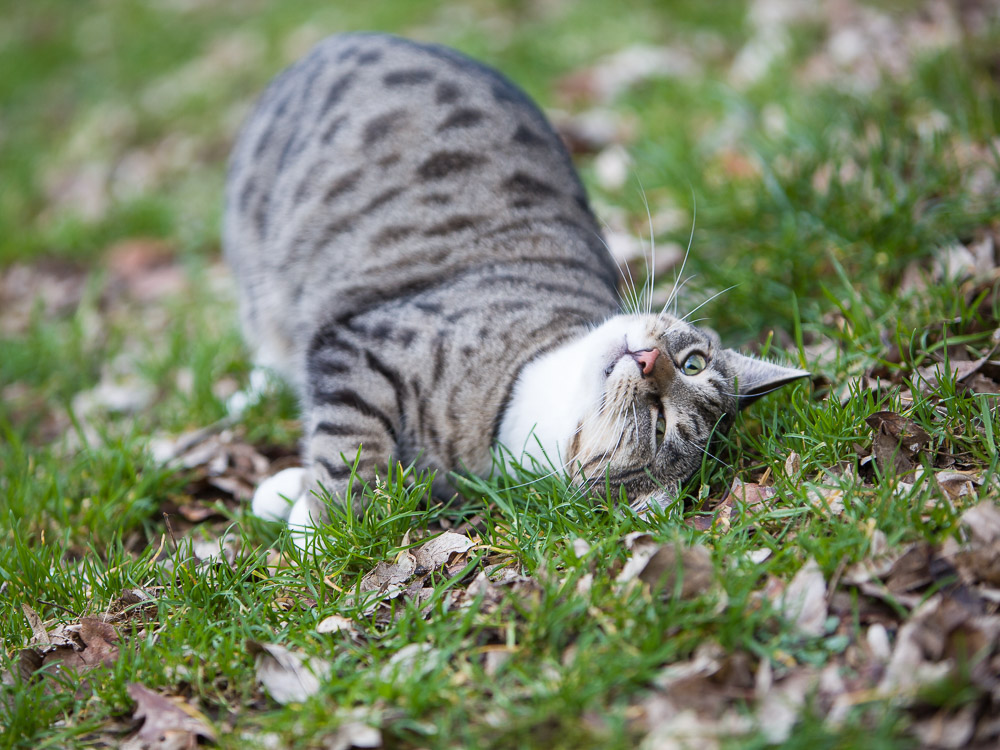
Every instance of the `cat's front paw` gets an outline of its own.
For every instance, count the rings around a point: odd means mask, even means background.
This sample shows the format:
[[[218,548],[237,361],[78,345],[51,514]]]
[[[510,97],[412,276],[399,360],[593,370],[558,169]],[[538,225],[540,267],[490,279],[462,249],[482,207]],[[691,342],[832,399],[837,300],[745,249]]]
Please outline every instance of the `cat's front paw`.
[[[278,521],[288,520],[294,504],[302,497],[306,485],[307,469],[299,467],[284,470],[264,480],[257,488],[252,499],[251,507],[253,514],[266,520]]]

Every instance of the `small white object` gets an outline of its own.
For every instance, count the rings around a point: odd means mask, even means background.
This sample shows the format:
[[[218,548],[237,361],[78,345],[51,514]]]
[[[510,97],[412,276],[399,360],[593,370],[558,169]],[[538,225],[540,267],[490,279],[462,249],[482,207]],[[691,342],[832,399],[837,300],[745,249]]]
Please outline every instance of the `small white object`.
[[[294,504],[288,517],[288,526],[292,533],[293,542],[301,550],[305,550],[314,532],[315,523],[309,511],[308,496],[302,495]]]
[[[257,487],[252,500],[252,512],[257,516],[266,520],[272,520],[276,521],[288,519],[293,509],[293,503],[300,502],[304,487],[306,473],[306,469],[299,467],[284,470],[266,479]]]

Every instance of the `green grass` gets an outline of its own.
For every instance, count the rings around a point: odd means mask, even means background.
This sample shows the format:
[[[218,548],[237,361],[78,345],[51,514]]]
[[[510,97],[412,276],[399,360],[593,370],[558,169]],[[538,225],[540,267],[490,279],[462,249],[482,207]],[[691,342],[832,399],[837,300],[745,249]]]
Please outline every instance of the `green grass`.
[[[156,599],[155,612],[121,620],[122,647],[115,663],[75,678],[21,679],[0,687],[0,747],[69,747],[119,743],[128,729],[131,681],[189,701],[214,723],[222,746],[318,746],[351,719],[381,727],[386,747],[627,748],[642,742],[640,707],[661,670],[714,641],[726,654],[773,666],[835,664],[864,638],[857,590],[848,613],[821,636],[802,638],[762,593],[772,580],[787,582],[812,557],[828,581],[870,554],[876,528],[894,549],[921,539],[936,544],[958,534],[960,513],[992,489],[949,503],[931,478],[933,453],[925,450],[926,477],[907,491],[876,470],[862,484],[843,475],[872,445],[866,417],[879,410],[902,411],[930,434],[932,451],[995,476],[1000,423],[994,395],[972,395],[947,379],[926,395],[913,382],[917,368],[946,357],[975,359],[991,349],[1000,314],[997,282],[953,281],[900,289],[909,268],[930,269],[939,250],[995,230],[1000,208],[999,99],[996,84],[997,25],[916,60],[906,79],[887,79],[866,95],[806,82],[797,73],[820,48],[824,30],[806,22],[760,82],[734,88],[728,68],[751,33],[744,3],[630,2],[612,14],[598,0],[541,4],[519,1],[342,3],[85,3],[41,0],[6,9],[0,44],[0,270],[46,263],[82,279],[81,303],[55,314],[39,301],[21,325],[6,306],[0,318],[0,642],[8,669],[33,635],[21,605],[34,609],[50,628],[109,610],[126,589],[144,588]],[[558,79],[632,43],[683,44],[699,63],[691,77],[643,81],[609,103],[616,114],[634,120],[631,177],[620,191],[600,186],[591,155],[578,162],[598,205],[623,212],[625,226],[646,238],[647,212],[677,211],[685,218],[657,234],[657,243],[686,243],[695,223],[685,302],[691,308],[721,289],[735,287],[697,312],[728,341],[787,357],[819,376],[762,399],[718,442],[677,503],[649,520],[638,518],[549,477],[525,486],[524,475],[467,481],[461,501],[428,504],[428,478],[390,473],[362,516],[338,516],[305,560],[286,534],[229,501],[210,525],[167,525],[161,509],[191,500],[191,474],[154,463],[147,437],[202,428],[226,416],[224,384],[245,385],[250,369],[229,295],[218,290],[218,227],[226,150],[245,105],[309,37],[357,28],[377,28],[452,44],[504,70],[548,107],[575,108],[558,100]],[[431,576],[419,603],[399,597],[381,611],[353,594],[376,562],[394,560],[422,532],[474,521],[480,541],[463,574]],[[709,548],[715,583],[693,597],[659,596],[615,583],[629,553],[622,540],[633,531]],[[912,747],[913,714],[890,703],[859,704],[837,728],[823,721],[823,708],[810,699],[786,747]],[[281,707],[259,689],[248,641],[282,644],[331,662],[331,677],[302,705]],[[114,289],[110,246],[133,239],[162,238],[189,281],[187,288],[140,300]],[[295,397],[286,390],[246,412],[234,432],[271,458],[296,450]],[[730,526],[698,531],[736,476],[750,483],[766,476],[778,495],[766,511],[734,514]],[[134,412],[81,411],[79,396],[114,374],[146,383],[150,394]],[[531,579],[498,602],[460,606],[470,581],[486,564],[515,568]],[[198,565],[186,536],[217,538],[228,527],[239,542],[233,562]],[[841,487],[846,510],[833,516],[812,507],[808,490],[820,485]],[[354,619],[358,635],[318,632],[319,622],[335,612]],[[393,667],[392,656],[411,644],[429,645],[412,669]],[[878,393],[847,384],[872,369],[893,383]],[[931,707],[968,694],[962,682],[923,698]],[[935,110],[948,116],[944,130],[928,134],[923,122]],[[764,747],[765,737],[751,733],[733,746]],[[794,451],[801,468],[789,477],[784,466]],[[590,550],[578,557],[573,540],[587,540]],[[732,709],[752,713],[749,697]],[[746,555],[771,550],[761,564]]]

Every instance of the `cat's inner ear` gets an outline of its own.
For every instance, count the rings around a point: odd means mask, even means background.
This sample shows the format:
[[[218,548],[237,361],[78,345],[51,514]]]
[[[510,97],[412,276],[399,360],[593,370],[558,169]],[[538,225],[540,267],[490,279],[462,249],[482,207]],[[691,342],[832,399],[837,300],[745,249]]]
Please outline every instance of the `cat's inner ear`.
[[[794,381],[811,375],[808,371],[778,365],[743,355],[730,349],[728,356],[740,408],[744,408],[766,394]]]

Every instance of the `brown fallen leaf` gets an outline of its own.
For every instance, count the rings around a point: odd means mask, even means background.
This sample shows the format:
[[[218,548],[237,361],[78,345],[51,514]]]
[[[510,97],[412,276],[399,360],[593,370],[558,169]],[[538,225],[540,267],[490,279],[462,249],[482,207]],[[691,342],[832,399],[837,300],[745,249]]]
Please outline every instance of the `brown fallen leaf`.
[[[78,633],[86,648],[81,652],[87,664],[94,666],[100,665],[109,666],[117,659],[119,652],[119,634],[112,625],[98,618],[83,617],[80,621]]]
[[[452,595],[452,605],[456,607],[468,607],[476,605],[479,612],[485,615],[492,614],[501,609],[507,610],[513,609],[512,600],[516,602],[517,608],[522,611],[537,606],[541,598],[542,590],[538,582],[531,578],[522,575],[512,568],[504,568],[492,574],[481,570],[464,591],[458,590]]]
[[[632,551],[632,556],[616,579],[623,592],[633,580],[647,585],[654,595],[672,596],[676,593],[682,598],[689,598],[703,592],[715,582],[715,569],[709,551],[701,545],[687,547],[673,543],[660,544],[654,541],[650,535],[634,532],[626,536],[625,543]],[[678,581],[681,587],[677,591]]]
[[[329,675],[332,668],[330,663],[317,657],[310,657],[277,644],[267,644],[249,640],[248,645],[249,652],[257,654],[257,679],[273,699],[280,704],[301,703],[319,691],[322,683]]]
[[[872,451],[876,464],[882,473],[900,476],[912,473],[919,464],[916,458],[917,453],[930,439],[928,433],[911,420],[891,411],[882,411],[871,415],[865,420],[874,432]]]
[[[0,272],[0,310],[4,311],[0,319],[0,332],[13,336],[23,334],[28,328],[36,310],[40,308],[42,315],[48,319],[72,313],[78,306],[86,288],[88,273],[85,268],[61,259],[50,258],[27,264],[13,264]]]
[[[158,462],[191,470],[190,483],[186,491],[196,494],[200,491],[211,496],[219,497],[217,490],[242,501],[250,499],[256,486],[272,473],[272,463],[253,446],[245,442],[228,426],[232,420],[225,419],[206,428],[175,437],[157,437],[150,441],[149,447],[154,459]],[[179,512],[195,521],[200,521],[215,511],[202,509],[195,505],[187,508],[178,508]]]
[[[787,457],[784,466],[784,472],[786,477],[790,478],[794,478],[801,472],[801,458],[799,454],[793,451]]]
[[[936,576],[931,567],[936,561],[930,545],[923,543],[917,543],[909,546],[893,564],[885,578],[885,582],[889,591],[895,596],[921,589],[933,582]]]
[[[755,514],[768,509],[777,495],[777,490],[773,487],[745,481],[735,478],[730,489],[730,494],[735,502],[742,504],[741,510],[745,513]]]
[[[393,593],[401,590],[414,575],[417,569],[417,559],[409,550],[405,550],[399,554],[395,563],[381,561],[367,574],[360,580],[360,592],[376,591],[384,593]]]
[[[23,671],[32,667],[36,670],[45,666],[45,674],[54,676],[71,672],[78,676],[96,667],[109,666],[117,660],[119,653],[119,635],[111,624],[96,618],[81,618],[80,623],[58,626],[47,634],[48,643],[22,650],[20,658]]]
[[[930,440],[929,434],[913,421],[895,412],[889,411],[881,411],[872,414],[864,421],[874,430],[884,429],[885,433],[896,439],[898,444],[913,452],[919,449]]]
[[[216,736],[206,717],[191,705],[178,698],[167,698],[138,683],[129,683],[128,694],[136,703],[133,713],[134,718],[143,722],[135,735],[122,744],[123,750],[186,750],[196,747],[200,738],[215,743]]]
[[[669,705],[657,706],[660,714],[670,711],[677,713],[692,710],[704,716],[718,715],[730,704],[732,697],[748,695],[753,685],[751,672],[743,665],[736,669],[727,669],[734,657],[726,654],[720,645],[713,641],[707,641],[698,646],[691,659],[667,665],[651,680],[659,691],[659,696],[669,701]],[[746,655],[739,654],[740,659]]]
[[[919,368],[915,371],[914,382],[926,393],[931,393],[945,380],[953,380],[960,384],[966,386],[966,390],[975,391],[970,381],[972,377],[987,367],[992,366],[987,372],[995,372],[999,364],[990,360],[998,347],[994,346],[986,355],[979,359],[973,361],[953,360]],[[995,379],[993,385],[981,384],[986,389],[982,392],[990,393],[995,392]],[[985,380],[993,380],[992,377]]]
[[[975,495],[976,489],[982,485],[984,481],[982,474],[978,472],[948,471],[940,471],[935,473],[935,479],[940,487],[946,492],[951,499],[955,500],[965,497]]]

